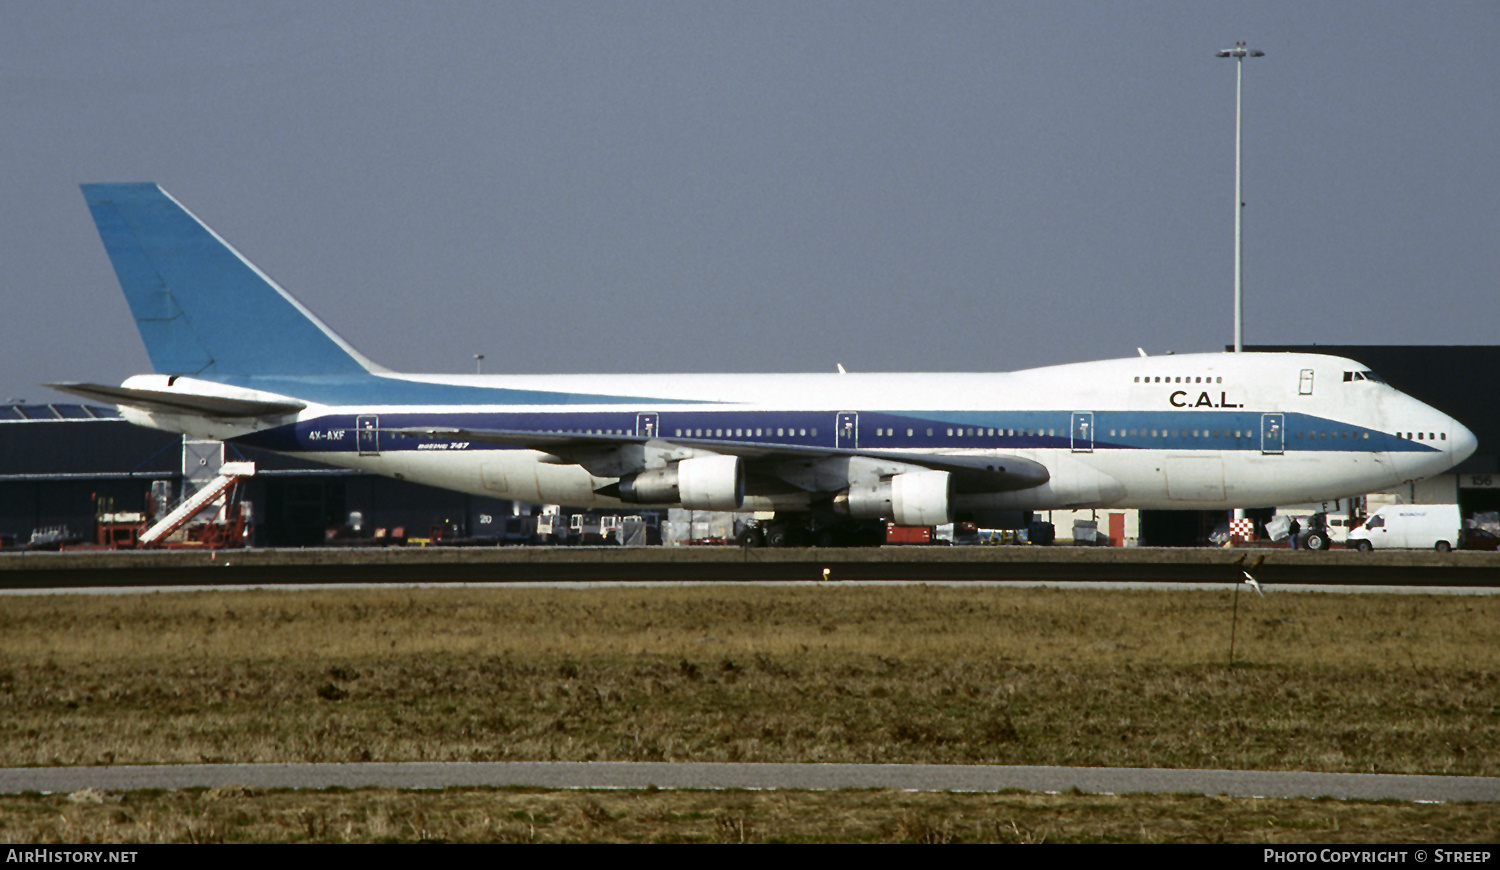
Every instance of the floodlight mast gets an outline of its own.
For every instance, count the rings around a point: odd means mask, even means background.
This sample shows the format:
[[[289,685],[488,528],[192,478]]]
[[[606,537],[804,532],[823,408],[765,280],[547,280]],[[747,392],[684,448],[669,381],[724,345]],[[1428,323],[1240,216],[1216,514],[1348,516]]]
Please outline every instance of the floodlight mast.
[[[1234,264],[1234,353],[1242,352],[1243,346],[1242,256],[1242,212],[1243,206],[1241,182],[1241,122],[1242,66],[1244,57],[1263,57],[1265,52],[1245,48],[1245,43],[1239,42],[1235,48],[1217,51],[1216,57],[1231,57],[1236,59],[1236,127],[1235,150],[1235,241]]]

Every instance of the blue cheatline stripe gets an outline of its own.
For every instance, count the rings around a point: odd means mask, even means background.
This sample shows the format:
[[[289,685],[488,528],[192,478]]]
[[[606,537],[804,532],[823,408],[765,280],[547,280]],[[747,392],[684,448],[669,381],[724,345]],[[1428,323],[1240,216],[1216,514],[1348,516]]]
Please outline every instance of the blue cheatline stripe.
[[[537,412],[519,408],[503,411],[405,411],[395,407],[379,414],[380,429],[441,428],[603,435],[635,434],[640,412],[653,412],[660,438],[832,447],[839,442],[837,411],[725,410],[644,403],[616,410]],[[1017,411],[977,413],[887,412],[859,412],[858,448],[899,450],[966,449],[1004,451],[1027,449],[1068,449],[1073,447],[1069,413],[1053,411]],[[1095,412],[1096,437],[1091,448],[1097,452],[1116,450],[1229,451],[1262,452],[1259,412]],[[1285,413],[1284,452],[1372,453],[1377,452],[1426,453],[1438,451],[1440,447],[1309,415]],[[356,414],[339,412],[235,439],[241,443],[273,450],[328,452],[353,450],[355,444],[329,434],[356,429]],[[418,449],[441,439],[391,437],[381,439],[382,450]],[[469,442],[469,449],[508,449],[497,445]],[[960,417],[966,422],[962,427],[951,424]]]
[[[366,367],[235,251],[153,183],[89,184],[81,186],[101,237],[126,296],[155,370],[164,374],[353,374],[366,372]]]
[[[1261,449],[1263,414],[1279,414],[1282,419],[1282,438],[1285,451],[1309,450],[1343,452],[1438,452],[1442,446],[1397,438],[1392,434],[1357,425],[1301,413],[1270,411],[1161,411],[1091,411],[1094,449],[1121,448],[1190,450]],[[980,412],[924,412],[909,419],[943,427],[934,433],[945,438],[932,443],[936,446],[951,446],[960,438],[946,439],[947,426],[998,428],[1055,431],[1057,437],[1070,444],[1071,413],[1055,411],[988,411]],[[860,429],[879,425],[879,412],[860,414]]]

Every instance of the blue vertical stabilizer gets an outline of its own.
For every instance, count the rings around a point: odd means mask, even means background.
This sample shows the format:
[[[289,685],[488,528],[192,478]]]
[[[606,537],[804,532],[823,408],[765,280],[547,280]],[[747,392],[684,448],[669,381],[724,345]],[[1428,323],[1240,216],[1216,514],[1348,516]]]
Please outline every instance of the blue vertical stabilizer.
[[[86,184],[81,187],[157,373],[206,377],[261,375],[349,375],[381,370],[357,352],[219,236],[154,183]]]

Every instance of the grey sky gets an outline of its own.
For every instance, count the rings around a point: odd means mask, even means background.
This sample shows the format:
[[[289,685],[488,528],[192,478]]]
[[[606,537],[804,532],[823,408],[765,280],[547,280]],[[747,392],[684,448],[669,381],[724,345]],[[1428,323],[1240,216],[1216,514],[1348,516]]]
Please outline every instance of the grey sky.
[[[472,354],[486,353],[486,371],[700,371],[998,370],[1148,352],[1217,350],[1231,339],[1234,63],[1212,55],[1242,39],[1268,55],[1246,63],[1246,340],[1252,343],[1493,344],[1500,223],[1500,3],[1467,3],[302,3],[8,3],[0,29],[1,289],[5,305],[0,395],[56,400],[37,383],[62,378],[115,382],[150,367],[76,185],[89,181],[157,181],[370,357],[396,370],[472,372]]]

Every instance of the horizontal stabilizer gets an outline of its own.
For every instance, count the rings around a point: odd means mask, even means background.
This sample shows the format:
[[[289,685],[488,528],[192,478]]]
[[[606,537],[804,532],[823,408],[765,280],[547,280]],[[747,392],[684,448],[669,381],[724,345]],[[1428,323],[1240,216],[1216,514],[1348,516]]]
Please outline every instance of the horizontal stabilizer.
[[[191,414],[217,418],[254,418],[283,416],[296,413],[304,409],[307,405],[292,401],[273,402],[178,393],[72,382],[46,384],[50,388],[98,401],[136,408],[151,412],[174,414]]]

